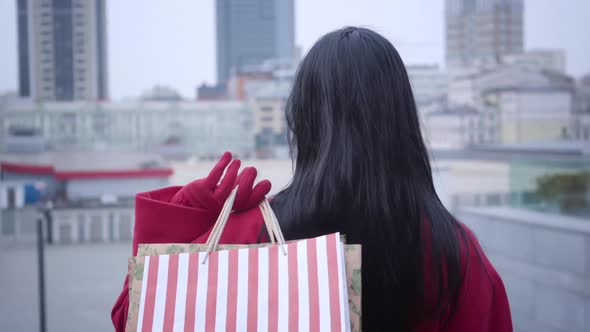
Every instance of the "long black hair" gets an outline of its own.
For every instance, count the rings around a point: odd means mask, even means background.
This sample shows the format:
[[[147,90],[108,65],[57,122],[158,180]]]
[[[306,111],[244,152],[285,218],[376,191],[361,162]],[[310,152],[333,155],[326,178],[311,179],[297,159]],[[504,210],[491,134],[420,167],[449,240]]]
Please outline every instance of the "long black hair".
[[[272,203],[286,236],[291,239],[308,237],[339,231],[346,234],[349,243],[360,243],[363,247],[362,266],[363,330],[368,331],[390,330],[405,331],[419,321],[439,318],[450,311],[462,282],[461,249],[464,238],[461,227],[442,204],[434,188],[428,152],[422,137],[415,103],[409,79],[400,55],[389,41],[377,33],[365,28],[349,27],[329,33],[316,42],[300,64],[286,108],[286,116],[290,133],[289,139],[295,170],[291,184],[274,198]]]

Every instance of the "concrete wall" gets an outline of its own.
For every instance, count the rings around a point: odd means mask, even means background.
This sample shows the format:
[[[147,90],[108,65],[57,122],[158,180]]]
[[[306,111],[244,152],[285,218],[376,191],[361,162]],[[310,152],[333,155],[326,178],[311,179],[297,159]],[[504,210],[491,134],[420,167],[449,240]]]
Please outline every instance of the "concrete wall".
[[[457,217],[472,229],[478,238],[485,252],[503,279],[509,297],[515,331],[545,331],[549,332],[582,331],[590,331],[590,220],[579,219],[527,211],[504,207],[492,208],[464,208],[457,213]]]

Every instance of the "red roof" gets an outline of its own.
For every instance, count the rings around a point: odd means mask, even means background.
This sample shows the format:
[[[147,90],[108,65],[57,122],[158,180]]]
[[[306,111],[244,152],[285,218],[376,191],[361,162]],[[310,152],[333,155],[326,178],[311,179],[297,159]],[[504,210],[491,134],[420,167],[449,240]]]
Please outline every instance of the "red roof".
[[[73,171],[60,171],[49,165],[33,165],[20,163],[0,162],[0,168],[4,171],[23,174],[38,175],[52,175],[59,180],[71,180],[94,179],[113,179],[136,178],[165,177],[169,177],[173,174],[173,170],[170,168],[156,168],[142,169],[120,170],[95,170]]]
[[[49,165],[33,165],[17,163],[5,162],[0,162],[0,168],[4,171],[18,173],[30,174],[41,175],[51,175],[55,173],[53,166]]]

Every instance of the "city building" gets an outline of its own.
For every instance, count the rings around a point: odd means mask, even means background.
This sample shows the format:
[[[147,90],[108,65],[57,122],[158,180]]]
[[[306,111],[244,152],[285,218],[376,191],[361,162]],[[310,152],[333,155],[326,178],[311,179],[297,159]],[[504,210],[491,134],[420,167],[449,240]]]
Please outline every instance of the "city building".
[[[254,150],[254,134],[252,129],[253,109],[248,103],[236,101],[210,102],[169,102],[151,101],[143,102],[91,103],[87,102],[56,102],[38,103],[26,102],[7,105],[0,111],[0,151],[12,151],[17,152],[18,148],[28,151],[36,148],[27,143],[41,144],[49,151],[125,151],[152,152],[172,142],[180,143],[185,149],[184,154],[206,157],[215,157],[222,151],[229,150],[243,157],[249,156]],[[23,133],[16,137],[15,132]]]
[[[45,236],[50,243],[58,244],[67,243],[129,241],[132,237],[134,215],[133,211],[135,195],[140,192],[148,191],[167,186],[173,170],[163,164],[158,155],[153,154],[90,152],[48,152],[31,154],[16,153],[0,154],[0,242],[30,240],[36,239],[35,223],[40,218],[44,220]]]
[[[227,86],[226,82],[222,82],[224,83],[219,83],[215,85],[209,85],[204,83],[197,87],[197,101],[205,101],[224,100],[228,99],[227,92]]]
[[[452,72],[456,68],[478,66],[487,66],[499,64],[503,55],[523,52],[523,17],[524,7],[523,0],[446,0],[446,53],[447,67]]]
[[[532,71],[550,71],[558,73],[565,74],[566,68],[566,56],[564,50],[554,50],[548,49],[546,50],[531,50],[520,53],[503,55],[501,59],[502,64],[517,66]]]
[[[162,85],[156,85],[149,89],[143,92],[140,99],[144,101],[178,101],[182,100],[182,97],[178,91],[168,86]]]
[[[484,103],[482,95],[484,90],[528,87],[529,88],[541,88],[546,89],[550,88],[563,89],[573,89],[575,84],[574,80],[570,77],[564,74],[552,71],[534,70],[516,65],[501,65],[491,68],[485,69],[459,76],[455,76],[449,83],[449,93],[448,98],[450,104],[461,105],[470,105],[482,110]]]
[[[529,87],[524,87],[491,89],[484,92],[484,98],[486,102],[486,108],[490,110],[490,114],[496,114],[498,118],[497,127],[499,143],[508,144],[547,141],[555,141],[573,139],[570,127],[573,119],[573,97],[570,89]]]
[[[2,181],[9,181],[35,184],[43,183],[41,200],[51,200],[55,206],[85,203],[89,201],[101,201],[105,200],[116,201],[133,198],[137,192],[146,191],[166,185],[169,178],[172,174],[172,169],[167,166],[157,154],[151,153],[111,152],[49,152],[29,154],[23,153],[0,153],[0,169]]]
[[[446,72],[440,69],[438,65],[408,65],[406,68],[411,83],[414,96],[417,104],[422,104],[434,98],[448,94],[448,78]]]
[[[287,145],[287,124],[285,118],[285,98],[275,98],[274,96],[267,98],[258,98],[253,101],[252,105],[254,112],[254,128],[256,143],[256,147],[257,157],[261,158],[272,157],[276,157],[277,148],[282,151]]]
[[[83,0],[61,1],[37,0],[17,0],[18,22],[18,53],[19,93],[21,97],[27,97],[37,101],[65,101],[84,100],[88,101],[107,100],[109,95],[108,89],[106,0]]]
[[[429,148],[436,150],[459,150],[480,143],[478,133],[481,132],[480,125],[480,113],[474,108],[466,106],[450,108],[446,107],[438,111],[431,112],[424,116],[424,135]]]
[[[266,65],[249,68],[248,71],[236,78],[232,78],[229,83],[229,93],[232,98],[248,101],[253,110],[253,128],[255,137],[256,157],[261,158],[284,158],[288,157],[287,134],[287,125],[285,115],[286,102],[291,91],[296,70],[291,66],[282,66],[270,65]]]
[[[494,68],[482,70],[476,73],[454,78],[450,83],[448,98],[436,98],[418,106],[424,132],[431,142],[433,148],[459,148],[473,145],[525,143],[539,141],[566,140],[582,139],[587,120],[582,111],[576,112],[576,107],[582,108],[584,97],[583,88],[575,89],[575,83],[571,77],[552,71],[540,71],[515,65],[499,65]]]
[[[231,76],[227,83],[227,97],[232,100],[247,100],[249,92],[250,91],[261,85],[272,84],[274,83],[273,79],[272,72],[254,72],[250,73],[242,73]]]
[[[268,59],[279,59],[291,64],[295,61],[294,20],[294,0],[216,0],[217,68],[217,79],[220,83],[228,80],[232,74],[240,71],[242,67],[250,65],[257,65]]]
[[[590,141],[590,76],[586,76],[579,80],[574,92],[574,107],[572,129],[572,134],[577,140]]]

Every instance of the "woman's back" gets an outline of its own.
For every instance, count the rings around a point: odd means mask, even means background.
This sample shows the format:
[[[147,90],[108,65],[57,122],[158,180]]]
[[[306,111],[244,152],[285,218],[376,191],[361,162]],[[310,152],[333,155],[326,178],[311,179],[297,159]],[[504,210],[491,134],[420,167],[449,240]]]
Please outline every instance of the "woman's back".
[[[363,244],[363,326],[366,331],[387,329],[411,330],[428,321],[453,324],[459,301],[464,300],[466,287],[474,280],[469,277],[481,279],[477,284],[493,293],[499,279],[471,234],[449,214],[438,198],[433,185],[428,153],[422,138],[417,112],[405,67],[397,51],[385,38],[370,30],[359,28],[347,28],[327,34],[317,42],[301,63],[288,101],[286,114],[289,127],[291,148],[295,162],[295,173],[292,183],[271,202],[288,238],[308,237],[335,231],[345,233],[349,242]]]

